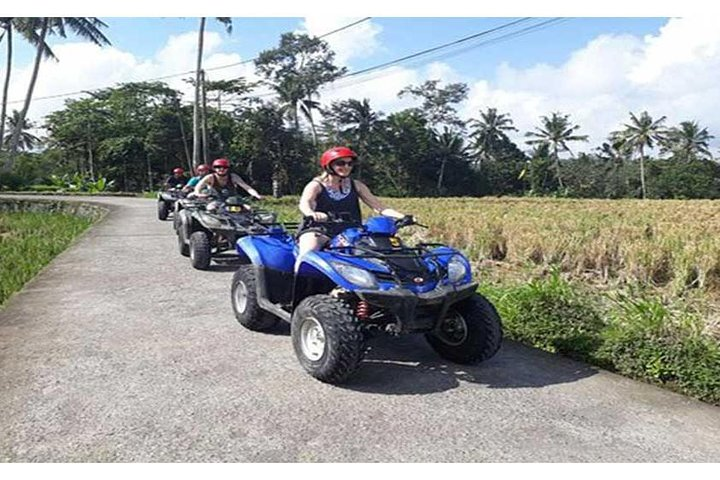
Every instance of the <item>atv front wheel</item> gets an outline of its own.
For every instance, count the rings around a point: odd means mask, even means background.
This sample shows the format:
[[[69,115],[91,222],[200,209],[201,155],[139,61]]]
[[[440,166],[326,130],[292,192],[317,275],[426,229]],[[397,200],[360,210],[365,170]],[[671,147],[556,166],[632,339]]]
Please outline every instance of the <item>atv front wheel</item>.
[[[197,269],[205,270],[209,267],[211,259],[211,251],[210,240],[204,231],[196,231],[190,236],[189,245],[189,253],[192,266]]]
[[[158,213],[158,219],[162,221],[166,220],[169,212],[167,204],[163,201],[158,201],[157,209]]]
[[[302,300],[294,311],[291,322],[291,333],[294,349],[299,362],[308,373],[319,380],[328,383],[340,383],[346,380],[359,366],[364,354],[364,338],[359,320],[346,302],[328,295],[315,295]]]
[[[176,233],[177,233],[178,246],[180,254],[186,257],[190,255],[189,248],[185,236],[185,226],[181,223],[178,228]]]
[[[475,294],[474,295],[452,306],[444,318],[433,332],[426,334],[426,339],[432,347],[441,357],[460,364],[472,364],[481,362],[490,358],[496,354],[500,347],[503,337],[501,320],[493,305],[483,295]]]
[[[231,297],[233,310],[236,318],[240,324],[249,329],[255,331],[265,331],[273,327],[276,323],[278,319],[269,313],[264,311],[259,307],[257,299],[257,281],[253,265],[243,265],[234,273],[231,290]]]

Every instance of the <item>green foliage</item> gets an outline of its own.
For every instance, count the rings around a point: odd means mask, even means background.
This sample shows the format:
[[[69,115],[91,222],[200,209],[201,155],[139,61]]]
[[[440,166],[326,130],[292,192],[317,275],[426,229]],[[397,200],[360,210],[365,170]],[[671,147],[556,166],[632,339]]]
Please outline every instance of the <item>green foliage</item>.
[[[19,175],[12,173],[0,172],[0,191],[4,190],[11,191],[16,191],[21,189],[25,184],[25,179]]]
[[[701,320],[691,313],[672,310],[656,298],[647,299],[620,295],[615,302],[615,309],[610,312],[610,324],[603,334],[603,344],[598,354],[601,360],[622,374],[670,387],[712,403],[720,403],[720,343],[701,332]]]
[[[558,272],[554,271],[547,279],[535,280],[526,285],[519,286],[508,291],[501,300],[499,307],[509,338],[552,352],[557,352],[580,360],[591,360],[601,341],[600,334],[604,325],[598,308],[587,295],[583,295],[561,278]]]
[[[713,199],[720,198],[720,165],[710,160],[695,160],[685,161],[678,158],[652,161],[648,169],[648,184],[651,197],[656,198],[691,199],[708,198]]]
[[[495,303],[502,318],[507,337],[551,352],[556,352],[600,366],[631,377],[666,387],[720,406],[720,341],[702,331],[702,320],[681,304],[670,306],[655,298],[646,298],[645,294],[635,291],[625,294],[618,294],[609,301],[601,302],[602,297],[585,292],[562,280],[556,271],[548,278],[536,280],[524,285],[504,286],[483,285],[481,291]]]
[[[49,179],[50,183],[49,187],[58,192],[86,192],[91,194],[104,192],[113,186],[114,181],[108,181],[104,176],[96,180],[89,179],[78,173],[72,175],[66,174],[62,176],[50,175]],[[41,188],[37,191],[42,191],[45,186],[41,185],[34,186]]]
[[[11,294],[21,289],[24,284],[34,276],[53,258],[67,247],[77,235],[90,226],[92,220],[71,215],[54,213],[10,213],[0,212],[0,269],[3,273],[0,277],[0,306],[6,301]]]

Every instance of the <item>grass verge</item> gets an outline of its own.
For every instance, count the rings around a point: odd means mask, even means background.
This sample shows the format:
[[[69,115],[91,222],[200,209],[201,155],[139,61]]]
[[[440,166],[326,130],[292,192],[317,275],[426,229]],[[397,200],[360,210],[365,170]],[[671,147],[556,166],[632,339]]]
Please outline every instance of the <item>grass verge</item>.
[[[75,238],[93,223],[93,219],[61,213],[29,212],[0,212],[0,307],[4,304],[11,295],[19,290],[58,254],[67,248]]]
[[[557,270],[547,277],[526,283],[483,285],[480,291],[495,304],[503,320],[506,337],[551,352],[556,352],[640,380],[665,387],[715,405],[720,405],[720,342],[704,330],[702,317],[692,311],[680,301],[664,302],[659,298],[646,296],[641,292],[603,294],[589,291],[562,278]]]

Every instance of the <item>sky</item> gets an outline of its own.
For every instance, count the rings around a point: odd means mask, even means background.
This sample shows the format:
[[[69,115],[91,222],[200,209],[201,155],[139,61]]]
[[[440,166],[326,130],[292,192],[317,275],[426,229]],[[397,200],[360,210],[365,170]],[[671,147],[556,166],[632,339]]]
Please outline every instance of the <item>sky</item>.
[[[438,78],[441,86],[460,81],[469,85],[469,98],[458,107],[462,119],[475,118],[490,106],[510,115],[519,131],[513,138],[524,149],[523,134],[538,127],[541,116],[557,112],[570,115],[570,120],[581,127],[577,133],[589,135],[590,141],[573,149],[586,152],[602,143],[610,131],[621,129],[631,113],[646,110],[655,118],[666,115],[668,127],[687,120],[696,121],[714,135],[713,154],[720,148],[720,60],[720,32],[712,15],[674,16],[672,9],[660,9],[646,16],[569,16],[573,9],[551,9],[537,16],[531,7],[526,12],[495,12],[490,16],[475,16],[467,10],[451,17],[420,11],[423,16],[403,17],[391,12],[372,17],[344,30],[324,37],[336,54],[336,62],[352,73],[492,29],[500,29],[434,54],[342,80],[321,90],[321,103],[348,98],[369,98],[372,108],[387,113],[420,104],[416,99],[396,96],[402,88]],[[113,86],[119,82],[148,80],[173,75],[163,81],[186,94],[185,101],[193,99],[186,81],[195,65],[198,19],[192,12],[178,12],[185,17],[133,16],[135,11],[98,17],[109,25],[104,31],[113,44],[102,49],[73,37],[53,39],[52,46],[60,61],[43,62],[28,117],[40,124],[43,115],[62,107],[67,98],[80,98],[85,94],[47,99],[43,97]],[[256,79],[251,60],[262,50],[277,47],[281,33],[292,31],[321,35],[366,18],[370,15],[334,16],[320,10],[300,17],[293,7],[283,5],[288,16],[233,17],[233,31],[229,34],[211,16],[208,21],[203,62],[210,80],[241,77]],[[9,96],[11,101],[23,100],[32,67],[33,51],[17,40]],[[0,42],[0,54],[4,58],[6,41]],[[21,101],[9,106],[20,110]]]

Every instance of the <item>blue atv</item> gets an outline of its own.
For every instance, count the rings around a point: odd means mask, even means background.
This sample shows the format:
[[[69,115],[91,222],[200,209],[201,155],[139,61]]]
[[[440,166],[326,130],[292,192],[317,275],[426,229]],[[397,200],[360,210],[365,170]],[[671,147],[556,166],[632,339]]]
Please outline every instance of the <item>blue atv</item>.
[[[244,263],[233,276],[231,293],[233,310],[239,323],[253,331],[266,331],[280,319],[290,322],[293,346],[297,357],[306,371],[323,382],[340,383],[347,379],[359,366],[364,356],[366,339],[375,332],[393,335],[422,332],[431,346],[441,357],[462,364],[474,364],[491,358],[499,349],[502,339],[501,320],[494,306],[476,291],[478,284],[472,280],[470,263],[459,251],[440,244],[421,243],[413,247],[406,246],[396,234],[401,228],[417,224],[412,216],[399,220],[383,217],[371,217],[363,225],[349,224],[322,250],[305,254],[294,273],[297,251],[295,239],[280,225],[269,226],[264,233],[242,237],[236,242],[237,252]],[[331,216],[329,222],[342,223],[344,219]]]

